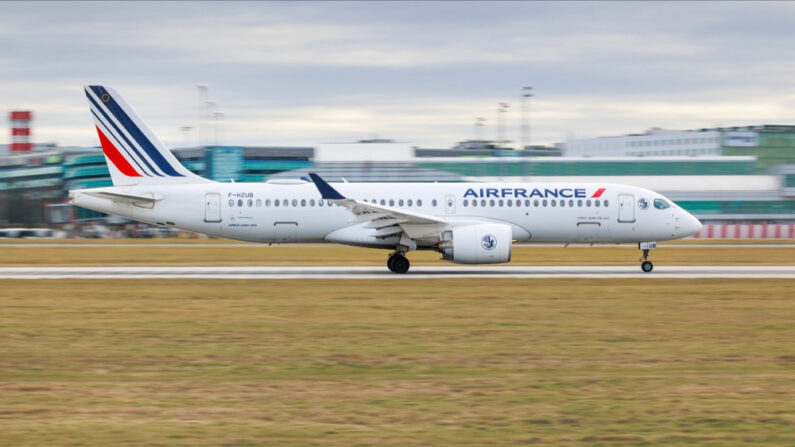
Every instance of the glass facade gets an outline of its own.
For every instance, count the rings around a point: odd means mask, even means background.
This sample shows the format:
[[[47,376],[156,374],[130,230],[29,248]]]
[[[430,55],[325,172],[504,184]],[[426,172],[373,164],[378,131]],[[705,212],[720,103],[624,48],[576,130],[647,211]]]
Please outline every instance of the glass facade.
[[[195,173],[218,181],[261,182],[271,178],[304,176],[309,169],[316,170],[330,180],[337,181],[341,176],[353,181],[460,181],[462,177],[498,177],[617,176],[728,176],[761,175],[767,173],[750,157],[735,159],[683,159],[667,160],[655,159],[603,160],[553,158],[497,157],[478,158],[464,157],[437,159],[430,157],[400,162],[362,163],[312,163],[312,148],[292,148],[211,147],[180,149],[173,151],[182,164]],[[0,161],[0,223],[40,223],[44,214],[39,209],[47,203],[65,202],[68,190],[112,186],[104,155],[96,148],[94,153],[43,153],[23,161],[6,159]],[[683,208],[698,216],[739,215],[795,215],[795,202],[772,190],[770,200],[723,200],[717,193],[677,202]],[[731,147],[741,155],[756,155],[761,150],[788,160],[790,150],[795,147],[795,134],[760,134],[759,147]],[[795,174],[790,170],[781,171],[781,189],[795,188]],[[96,213],[80,209],[75,211],[78,218],[98,217]]]
[[[496,161],[492,160],[477,163],[453,162],[419,162],[417,166],[444,171],[453,172],[465,176],[503,177],[514,176],[524,177],[531,176],[618,176],[659,175],[751,175],[760,173],[753,160],[723,161],[702,161],[698,160],[664,161],[638,159],[637,161],[585,161],[581,160],[539,161],[530,159],[517,162]]]

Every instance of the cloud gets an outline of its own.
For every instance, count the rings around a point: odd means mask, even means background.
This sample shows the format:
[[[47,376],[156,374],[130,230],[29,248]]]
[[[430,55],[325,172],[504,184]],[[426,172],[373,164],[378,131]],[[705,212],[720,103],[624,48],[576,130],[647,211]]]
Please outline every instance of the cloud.
[[[569,135],[594,136],[635,132],[651,127],[699,128],[721,123],[751,124],[792,122],[795,105],[786,93],[795,74],[795,37],[788,30],[795,11],[781,3],[645,2],[548,2],[316,2],[294,3],[248,2],[62,2],[29,4],[0,2],[0,75],[0,102],[7,107],[29,107],[36,113],[35,136],[66,144],[96,144],[81,86],[91,82],[116,86],[166,143],[183,144],[191,139],[180,127],[195,125],[197,112],[196,83],[209,83],[211,96],[225,112],[223,139],[230,144],[283,144],[310,145],[326,141],[345,141],[377,135],[434,147],[446,147],[472,136],[475,116],[487,117],[486,136],[495,136],[495,103],[508,100],[513,106],[506,117],[510,138],[518,139],[520,85],[529,83],[535,87],[531,118],[534,143],[555,143]]]

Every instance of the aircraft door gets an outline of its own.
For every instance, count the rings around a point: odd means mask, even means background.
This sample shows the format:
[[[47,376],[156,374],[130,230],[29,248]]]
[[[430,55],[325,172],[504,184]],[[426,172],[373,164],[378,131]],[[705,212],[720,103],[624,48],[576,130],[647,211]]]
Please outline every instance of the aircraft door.
[[[205,193],[205,216],[204,221],[209,223],[210,222],[221,222],[221,208],[220,193]]]
[[[627,223],[635,222],[635,217],[634,196],[631,194],[619,194],[619,211],[618,222],[622,222]]]
[[[455,196],[453,195],[446,195],[445,200],[445,213],[448,214],[455,214]]]

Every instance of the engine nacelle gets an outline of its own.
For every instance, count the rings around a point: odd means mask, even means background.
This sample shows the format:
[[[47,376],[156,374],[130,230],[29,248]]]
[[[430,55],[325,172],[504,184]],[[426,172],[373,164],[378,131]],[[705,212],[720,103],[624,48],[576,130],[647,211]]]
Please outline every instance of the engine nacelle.
[[[442,233],[442,240],[439,245],[440,250],[443,254],[443,259],[457,263],[468,264],[485,264],[509,262],[511,258],[512,238],[512,231],[510,225],[485,223],[455,227]]]

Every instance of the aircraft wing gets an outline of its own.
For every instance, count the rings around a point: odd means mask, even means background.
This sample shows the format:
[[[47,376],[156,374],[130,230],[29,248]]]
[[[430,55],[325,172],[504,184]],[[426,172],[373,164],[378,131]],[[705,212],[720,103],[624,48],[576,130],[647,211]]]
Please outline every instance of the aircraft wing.
[[[311,178],[320,192],[322,198],[347,209],[355,216],[353,223],[365,223],[364,228],[371,228],[376,230],[373,236],[381,238],[396,235],[405,232],[411,237],[420,236],[416,230],[420,227],[431,225],[448,224],[448,220],[426,214],[412,212],[358,200],[346,198],[319,176],[313,173],[309,173]]]

